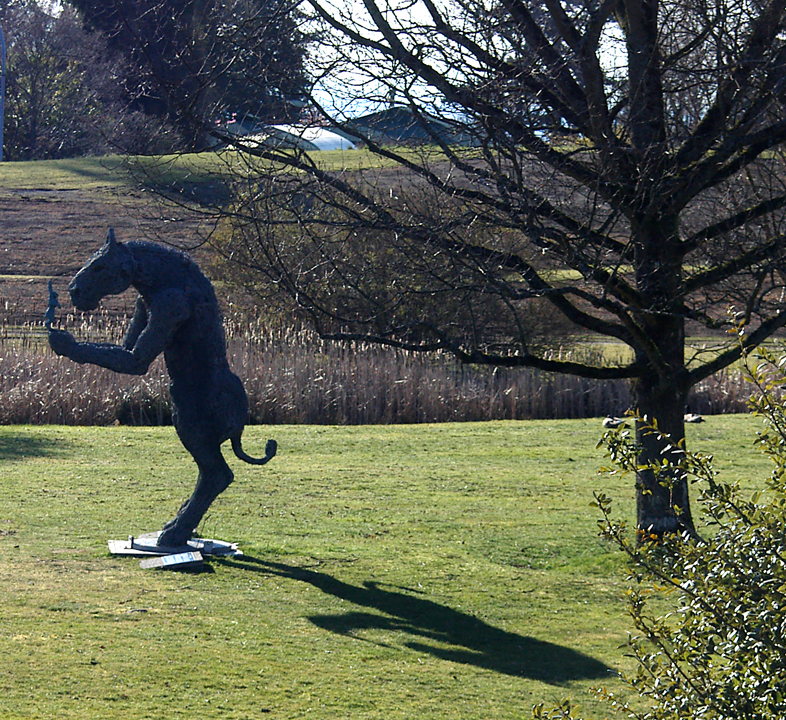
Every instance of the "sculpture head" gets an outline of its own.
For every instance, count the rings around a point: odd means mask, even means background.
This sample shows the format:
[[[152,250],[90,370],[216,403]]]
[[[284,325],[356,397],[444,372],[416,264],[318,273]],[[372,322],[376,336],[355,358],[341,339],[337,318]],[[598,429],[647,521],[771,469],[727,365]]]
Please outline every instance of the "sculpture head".
[[[124,292],[132,283],[134,271],[134,260],[129,249],[115,240],[114,233],[111,228],[104,246],[90,258],[69,284],[69,291],[72,303],[78,310],[88,311],[97,308],[101,299],[106,296]]]

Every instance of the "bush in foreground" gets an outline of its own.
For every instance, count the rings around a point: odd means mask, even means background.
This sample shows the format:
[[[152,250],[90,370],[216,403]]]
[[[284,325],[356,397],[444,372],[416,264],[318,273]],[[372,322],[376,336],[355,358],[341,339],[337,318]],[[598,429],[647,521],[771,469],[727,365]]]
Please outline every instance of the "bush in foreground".
[[[748,370],[755,389],[752,411],[763,419],[763,429],[757,434],[756,443],[773,461],[773,470],[764,489],[747,498],[739,485],[719,482],[710,457],[672,446],[659,468],[663,477],[674,477],[675,469],[690,476],[699,492],[698,502],[706,522],[699,537],[688,535],[657,538],[631,534],[623,523],[611,520],[611,499],[602,495],[597,496],[603,534],[614,541],[630,558],[635,586],[629,592],[631,618],[638,634],[627,645],[637,663],[637,671],[626,679],[644,700],[645,710],[637,710],[608,698],[626,717],[641,720],[779,720],[786,717],[786,400],[782,391],[786,384],[786,359],[762,350],[759,364]],[[606,472],[632,472],[635,468],[635,446],[629,430],[607,432],[603,440],[613,464]],[[535,707],[534,717],[552,720],[578,717],[568,701],[550,710]]]

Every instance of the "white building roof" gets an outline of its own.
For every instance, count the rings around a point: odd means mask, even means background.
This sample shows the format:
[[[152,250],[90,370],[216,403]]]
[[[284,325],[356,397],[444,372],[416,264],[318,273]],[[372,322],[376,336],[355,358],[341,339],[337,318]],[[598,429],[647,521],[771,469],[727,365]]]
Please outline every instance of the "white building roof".
[[[244,144],[252,146],[256,145],[275,146],[286,148],[296,148],[308,151],[339,150],[349,150],[357,148],[352,142],[343,136],[321,127],[314,127],[290,125],[276,125],[266,127],[259,131],[251,134],[245,134],[237,133],[237,137]]]
[[[355,145],[346,138],[325,128],[310,126],[282,125],[275,125],[273,129],[291,136],[314,146],[318,150],[338,150],[355,149]]]

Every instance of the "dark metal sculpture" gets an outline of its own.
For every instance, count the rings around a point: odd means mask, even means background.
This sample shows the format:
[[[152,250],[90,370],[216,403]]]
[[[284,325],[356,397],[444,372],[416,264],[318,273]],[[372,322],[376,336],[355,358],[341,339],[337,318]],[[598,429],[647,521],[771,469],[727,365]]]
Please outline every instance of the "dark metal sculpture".
[[[79,311],[95,310],[104,296],[121,293],[132,285],[139,293],[133,318],[122,345],[77,342],[70,333],[51,327],[57,295],[50,291],[50,309],[46,315],[49,343],[54,352],[80,363],[91,363],[121,373],[140,375],[145,374],[154,359],[163,351],[170,378],[170,388],[174,409],[173,419],[178,436],[198,465],[199,475],[194,492],[171,521],[165,525],[158,539],[160,547],[180,547],[187,543],[204,514],[218,495],[229,486],[234,477],[219,447],[230,439],[234,453],[242,460],[252,464],[265,464],[276,454],[275,440],[268,440],[263,458],[249,457],[241,447],[241,435],[248,418],[248,400],[241,381],[229,368],[223,325],[213,286],[185,253],[150,242],[117,242],[110,228],[106,243],[75,276],[69,286],[72,303]]]

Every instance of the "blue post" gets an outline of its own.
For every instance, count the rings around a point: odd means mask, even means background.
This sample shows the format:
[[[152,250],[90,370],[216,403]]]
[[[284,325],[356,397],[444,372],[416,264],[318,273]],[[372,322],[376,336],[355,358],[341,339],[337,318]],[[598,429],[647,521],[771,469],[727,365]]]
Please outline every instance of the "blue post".
[[[5,88],[6,62],[6,50],[2,26],[0,24],[0,163],[3,159],[3,142],[4,110]]]

